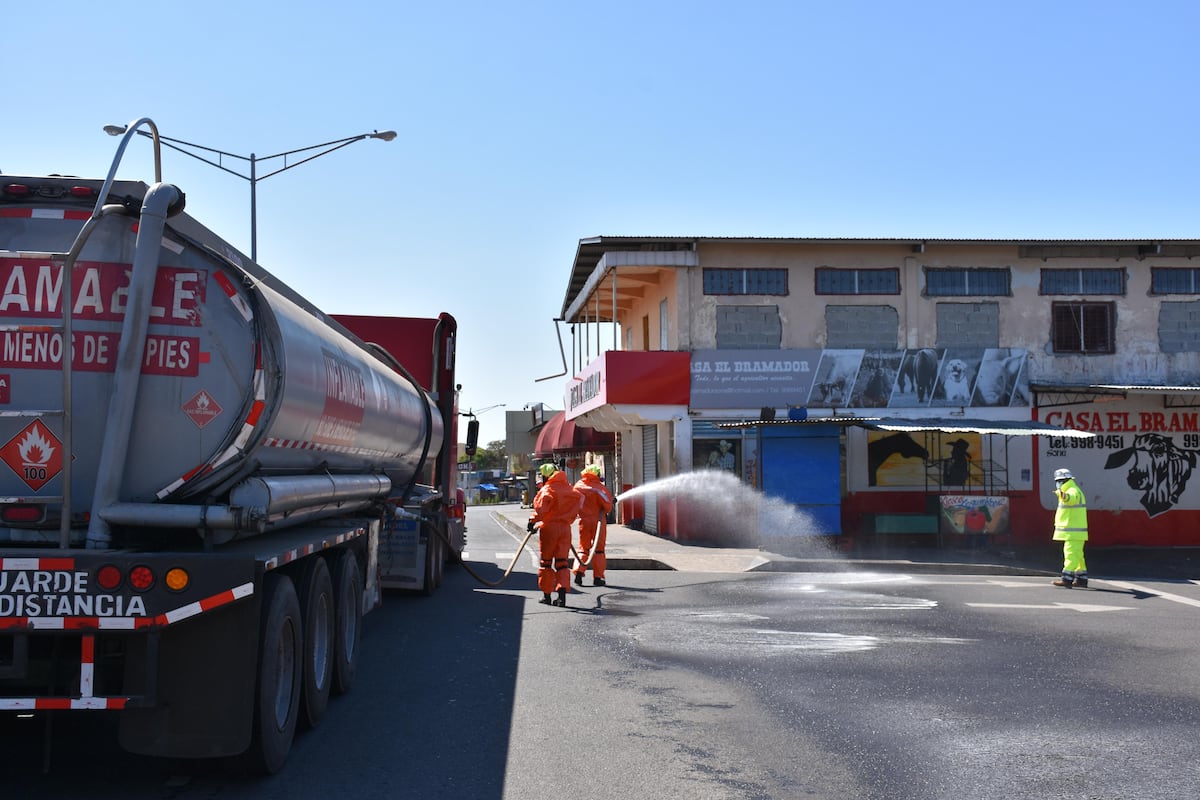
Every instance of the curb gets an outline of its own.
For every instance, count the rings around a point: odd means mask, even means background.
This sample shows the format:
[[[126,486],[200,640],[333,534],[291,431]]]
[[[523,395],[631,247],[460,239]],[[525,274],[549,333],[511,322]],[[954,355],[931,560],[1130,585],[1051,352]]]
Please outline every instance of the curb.
[[[954,562],[922,562],[903,559],[799,559],[760,551],[763,562],[743,570],[747,572],[793,573],[810,572],[844,572],[852,570],[877,572],[902,573],[991,575],[1037,576],[1052,577],[1059,573],[1017,566]],[[637,570],[680,571],[676,568],[660,559],[647,556],[610,556],[607,560],[607,568],[617,570]],[[494,518],[516,536],[523,536],[526,532],[524,528],[503,514],[495,514]]]

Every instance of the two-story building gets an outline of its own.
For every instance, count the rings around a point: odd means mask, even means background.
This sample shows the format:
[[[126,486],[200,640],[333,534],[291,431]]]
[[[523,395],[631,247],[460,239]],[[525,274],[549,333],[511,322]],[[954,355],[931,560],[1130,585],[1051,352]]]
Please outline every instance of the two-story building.
[[[560,315],[571,334],[572,368],[563,388],[564,417],[579,426],[616,434],[617,488],[626,489],[700,469],[729,470],[748,485],[805,509],[806,534],[846,536],[934,532],[947,545],[978,534],[1028,544],[1046,541],[1055,504],[1050,477],[1059,466],[1073,469],[1088,497],[1093,545],[1200,545],[1200,478],[1192,477],[1200,450],[1200,264],[1200,241],[906,240],[685,237],[598,237],[579,241]],[[685,497],[648,491],[622,507],[622,516],[662,535],[689,539],[696,521],[688,518]]]

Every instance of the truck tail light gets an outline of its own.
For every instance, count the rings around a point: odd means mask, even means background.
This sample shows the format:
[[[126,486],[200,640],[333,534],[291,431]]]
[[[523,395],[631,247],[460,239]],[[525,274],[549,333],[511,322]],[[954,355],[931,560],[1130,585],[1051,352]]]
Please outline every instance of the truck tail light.
[[[101,567],[96,573],[96,583],[103,589],[110,592],[116,590],[120,585],[122,581],[122,576],[121,572],[116,566],[109,564]]]
[[[132,588],[137,591],[146,591],[154,585],[155,579],[153,571],[148,566],[136,566],[129,572],[129,581]]]
[[[164,582],[168,588],[174,591],[182,591],[187,588],[190,581],[190,577],[187,571],[182,568],[176,567],[168,570],[164,578]]]
[[[11,504],[4,506],[0,514],[0,519],[7,523],[33,523],[40,522],[44,515],[44,507],[33,504]]]

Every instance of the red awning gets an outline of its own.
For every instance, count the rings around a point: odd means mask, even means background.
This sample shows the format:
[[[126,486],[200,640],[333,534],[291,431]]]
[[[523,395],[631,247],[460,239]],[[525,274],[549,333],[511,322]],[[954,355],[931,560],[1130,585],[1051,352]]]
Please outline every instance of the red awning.
[[[611,432],[603,432],[577,425],[565,417],[565,412],[560,411],[545,423],[538,435],[534,453],[535,457],[547,457],[560,454],[605,451],[613,451],[615,447],[615,434]]]

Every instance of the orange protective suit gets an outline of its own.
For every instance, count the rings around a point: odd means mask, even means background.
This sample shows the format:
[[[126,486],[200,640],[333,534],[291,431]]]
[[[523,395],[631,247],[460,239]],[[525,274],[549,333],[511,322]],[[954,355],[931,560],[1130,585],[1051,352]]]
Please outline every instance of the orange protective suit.
[[[579,514],[579,546],[576,553],[580,559],[588,559],[588,553],[592,553],[590,561],[594,579],[598,581],[598,585],[603,585],[606,566],[605,546],[606,542],[606,514],[612,510],[614,500],[612,494],[602,481],[599,475],[586,470],[574,488],[583,495],[583,504]],[[577,583],[581,583],[589,563],[577,561],[574,570]]]
[[[572,526],[583,503],[583,497],[569,482],[564,472],[556,471],[541,487],[534,499],[532,520],[539,530],[540,562],[538,572],[538,585],[542,592],[548,595],[556,588],[563,592],[570,592],[570,571],[569,567]]]

